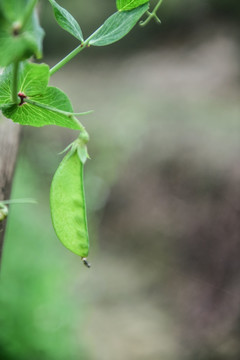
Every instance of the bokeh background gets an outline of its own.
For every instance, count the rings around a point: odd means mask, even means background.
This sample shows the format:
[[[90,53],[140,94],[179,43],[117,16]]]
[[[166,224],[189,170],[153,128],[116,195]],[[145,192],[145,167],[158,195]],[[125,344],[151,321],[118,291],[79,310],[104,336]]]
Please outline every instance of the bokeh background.
[[[138,26],[123,40],[106,48],[89,48],[51,78],[51,84],[67,92],[76,111],[95,110],[93,114],[81,119],[90,134],[89,152],[91,157],[86,166],[85,176],[91,246],[90,261],[92,265],[91,270],[84,268],[79,258],[65,249],[57,239],[52,228],[49,207],[49,190],[52,177],[63,155],[58,154],[78,135],[73,131],[61,128],[49,127],[39,129],[24,127],[11,198],[37,198],[38,205],[11,205],[2,267],[0,301],[0,360],[240,360],[240,171],[239,162],[240,140],[240,93],[239,38],[240,3],[235,0],[169,0],[163,2],[159,15],[162,21],[161,27],[151,22],[144,30]],[[41,22],[46,31],[44,43],[44,60],[52,66],[78,44],[56,25],[48,1],[40,1]],[[115,0],[98,0],[82,1],[67,0],[58,2],[77,18],[87,36],[115,11]]]

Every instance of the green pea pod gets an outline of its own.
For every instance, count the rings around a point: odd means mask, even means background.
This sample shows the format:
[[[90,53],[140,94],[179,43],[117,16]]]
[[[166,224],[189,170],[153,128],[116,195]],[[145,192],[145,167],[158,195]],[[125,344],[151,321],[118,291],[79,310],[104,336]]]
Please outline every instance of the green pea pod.
[[[86,259],[89,251],[89,243],[86,210],[83,176],[83,164],[79,158],[77,149],[75,147],[66,155],[60,164],[53,178],[50,194],[50,204],[52,220],[55,231],[59,239],[67,249],[80,256],[86,266],[90,267]]]

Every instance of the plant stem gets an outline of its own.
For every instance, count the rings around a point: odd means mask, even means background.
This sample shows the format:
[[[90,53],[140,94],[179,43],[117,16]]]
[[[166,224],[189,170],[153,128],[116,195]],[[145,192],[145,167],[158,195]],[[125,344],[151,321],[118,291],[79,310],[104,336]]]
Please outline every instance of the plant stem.
[[[13,73],[12,90],[12,99],[15,105],[16,104],[18,103],[18,82],[19,66],[19,62],[15,62],[13,66]]]
[[[34,199],[27,198],[25,199],[18,199],[4,200],[0,201],[0,205],[3,204],[9,205],[12,204],[37,204],[37,201]]]
[[[150,22],[152,18],[156,18],[154,19],[159,23],[161,22],[157,15],[157,12],[159,8],[162,3],[163,0],[159,0],[152,12],[152,13],[148,11],[148,13],[147,11],[148,16],[146,20],[141,22],[140,24],[141,26],[145,26]]]
[[[27,9],[25,13],[25,15],[22,21],[22,25],[21,28],[23,29],[25,27],[29,20],[37,3],[38,0],[31,0],[28,5]]]
[[[51,76],[60,69],[67,63],[72,59],[79,53],[83,50],[84,50],[87,45],[87,43],[85,42],[77,47],[70,53],[65,57],[58,63],[53,67],[50,70],[50,76]]]

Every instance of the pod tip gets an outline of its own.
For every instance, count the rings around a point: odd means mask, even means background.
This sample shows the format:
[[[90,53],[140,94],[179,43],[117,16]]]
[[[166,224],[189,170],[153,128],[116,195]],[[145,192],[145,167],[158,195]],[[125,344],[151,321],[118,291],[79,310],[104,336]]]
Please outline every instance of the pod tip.
[[[87,258],[82,258],[83,263],[86,267],[90,268],[91,266],[91,265],[87,260]]]

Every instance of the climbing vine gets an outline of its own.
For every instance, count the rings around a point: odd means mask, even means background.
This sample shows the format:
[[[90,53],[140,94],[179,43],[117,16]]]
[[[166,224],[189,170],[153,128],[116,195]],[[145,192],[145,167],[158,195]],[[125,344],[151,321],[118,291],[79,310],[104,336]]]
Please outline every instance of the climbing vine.
[[[88,158],[87,144],[89,140],[89,136],[83,124],[79,121],[79,117],[85,116],[91,112],[74,111],[67,95],[62,90],[48,85],[51,77],[79,53],[91,46],[106,46],[118,41],[122,38],[145,16],[140,25],[145,26],[152,18],[159,22],[157,11],[163,0],[158,1],[152,12],[149,11],[150,4],[148,0],[116,0],[117,11],[112,15],[94,32],[86,40],[79,24],[71,14],[54,0],[47,0],[51,5],[57,24],[80,42],[76,48],[50,69],[46,63],[34,63],[33,58],[42,59],[42,46],[44,31],[40,25],[37,13],[38,0],[0,0],[0,65],[4,70],[0,78],[0,108],[4,116],[19,124],[40,127],[47,125],[54,125],[72,129],[80,132],[76,140],[66,148],[67,153],[56,171],[52,182],[50,196],[50,205],[53,225],[58,237],[67,248],[81,257],[85,265],[90,266],[87,260],[89,245],[84,188],[83,168]],[[9,214],[7,205],[15,200],[0,202],[0,222]]]

